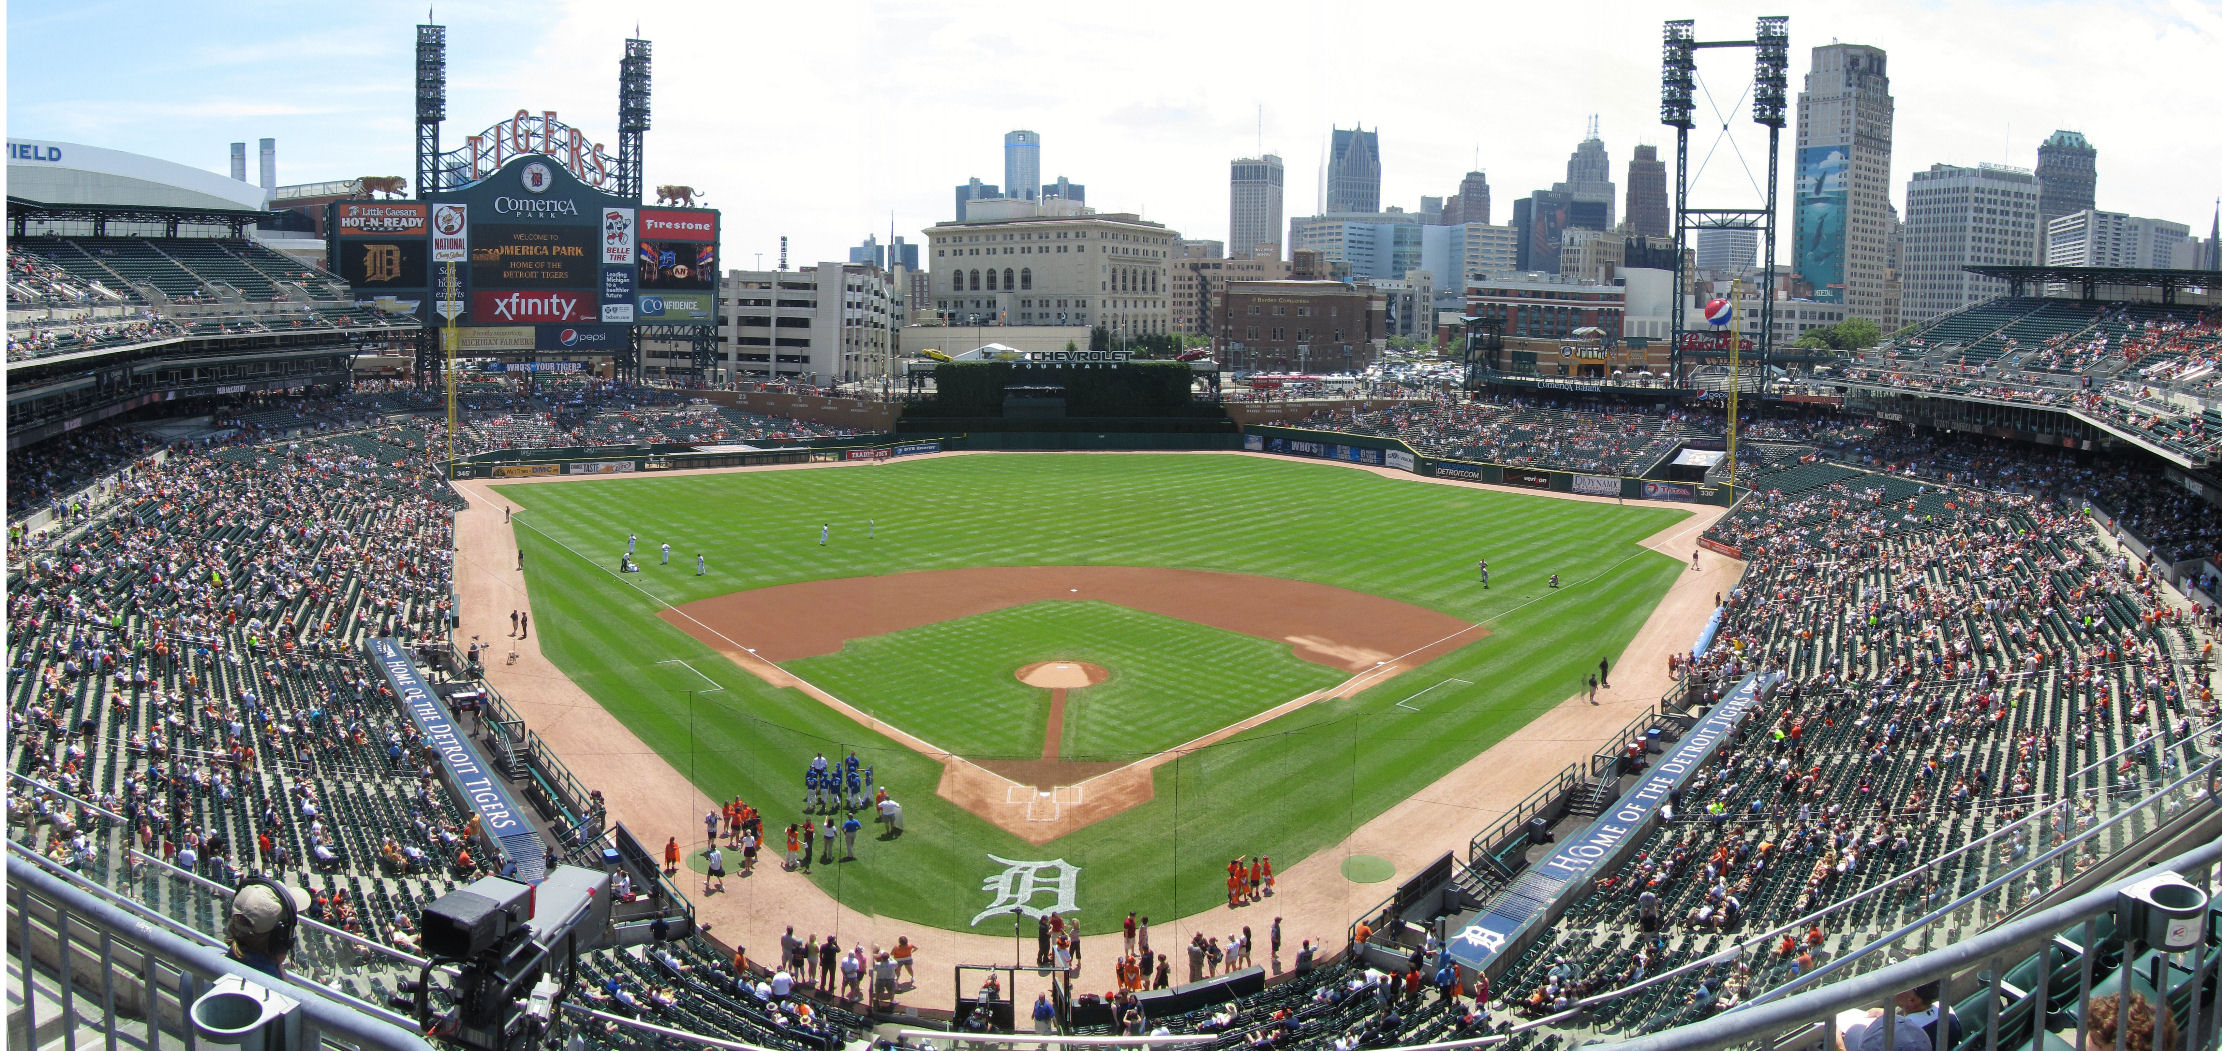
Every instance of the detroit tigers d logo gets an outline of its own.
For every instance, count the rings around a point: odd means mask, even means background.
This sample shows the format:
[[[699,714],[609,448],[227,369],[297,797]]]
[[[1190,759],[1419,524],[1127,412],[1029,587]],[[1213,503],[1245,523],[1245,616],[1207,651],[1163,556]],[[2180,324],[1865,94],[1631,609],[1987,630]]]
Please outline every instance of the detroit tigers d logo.
[[[1076,912],[1076,879],[1080,868],[1060,859],[1044,861],[1015,861],[988,854],[989,860],[1005,866],[1004,872],[983,879],[982,890],[995,896],[995,900],[971,919],[970,924],[975,926],[984,919],[1017,911],[1036,918],[1053,913]],[[1043,895],[1049,896],[1046,902],[1036,902]]]

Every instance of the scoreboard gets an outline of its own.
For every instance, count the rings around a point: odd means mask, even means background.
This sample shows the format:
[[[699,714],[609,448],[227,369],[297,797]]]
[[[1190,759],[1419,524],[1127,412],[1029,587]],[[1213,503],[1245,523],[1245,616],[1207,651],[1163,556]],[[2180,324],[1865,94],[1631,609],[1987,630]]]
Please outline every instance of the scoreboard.
[[[473,183],[411,202],[336,202],[332,206],[328,252],[331,268],[349,281],[359,299],[413,315],[430,326],[452,321],[465,329],[462,343],[468,353],[608,353],[636,323],[711,325],[717,318],[719,212],[708,209],[647,208],[592,188],[551,156],[524,153]]]

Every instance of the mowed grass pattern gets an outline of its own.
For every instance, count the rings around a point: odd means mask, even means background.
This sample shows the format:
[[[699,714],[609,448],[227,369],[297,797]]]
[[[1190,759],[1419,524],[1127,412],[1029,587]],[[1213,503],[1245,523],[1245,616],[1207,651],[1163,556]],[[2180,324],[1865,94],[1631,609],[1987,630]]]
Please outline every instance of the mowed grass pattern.
[[[538,632],[549,658],[645,741],[718,799],[742,794],[779,827],[793,820],[809,755],[855,748],[904,802],[909,834],[896,843],[860,845],[860,861],[804,876],[771,872],[758,879],[810,878],[853,908],[961,930],[989,900],[980,881],[1001,869],[985,857],[1065,858],[1083,867],[1080,904],[1091,915],[1187,915],[1220,901],[1228,856],[1269,853],[1281,869],[1328,845],[1576,692],[1601,656],[1616,659],[1685,564],[1635,543],[1687,517],[1684,511],[1548,499],[1505,491],[1419,483],[1336,466],[1235,456],[1014,454],[952,457],[869,466],[495,487],[523,508],[517,520]],[[800,580],[980,565],[1161,565],[1289,577],[1379,594],[1487,625],[1489,637],[1352,699],[1322,702],[1159,768],[1152,802],[1037,848],[933,796],[940,764],[899,747],[796,691],[773,689],[655,616],[664,605]],[[655,662],[684,658],[726,689],[701,694]],[[638,533],[643,573],[619,577],[614,571],[628,532]],[[594,755],[564,755],[565,762],[591,785]],[[1490,559],[1494,589],[1481,590],[1472,569],[1476,557]],[[692,829],[635,829],[637,835],[698,840]],[[1451,677],[1473,681],[1434,689],[1403,708],[1397,702]],[[710,575],[693,577],[695,552],[708,555]],[[658,566],[657,546],[672,542],[672,565]],[[831,544],[818,546],[820,523],[832,525]],[[1243,670],[1225,669],[1199,693]],[[1474,831],[1497,815],[1476,810]]]
[[[1042,754],[1050,691],[1018,682],[1015,671],[1041,660],[1079,660],[1099,665],[1111,673],[1104,683],[1068,692],[1059,750],[1063,758],[1141,757],[1172,748],[1297,696],[1342,682],[1346,673],[1297,658],[1286,644],[1101,602],[1050,602],[1025,605],[847,643],[840,653],[788,662],[784,667],[820,688],[941,748],[970,756],[1032,758]]]

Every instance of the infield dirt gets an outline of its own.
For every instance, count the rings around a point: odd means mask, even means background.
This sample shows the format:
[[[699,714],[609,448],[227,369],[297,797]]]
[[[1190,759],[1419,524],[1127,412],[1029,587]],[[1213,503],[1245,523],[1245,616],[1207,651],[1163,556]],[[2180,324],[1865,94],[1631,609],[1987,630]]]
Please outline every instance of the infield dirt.
[[[665,609],[660,616],[774,686],[795,688],[943,765],[937,794],[1030,842],[1046,842],[1149,801],[1154,793],[1153,769],[1173,756],[1211,744],[1317,701],[1381,683],[1486,636],[1478,625],[1412,604],[1307,581],[1196,570],[1110,566],[980,567],[810,581],[738,592]],[[882,721],[776,667],[779,662],[836,653],[845,642],[1044,601],[1099,601],[1288,644],[1301,659],[1353,673],[1353,679],[1336,688],[1308,693],[1163,752],[1134,762],[1093,762],[1062,759],[1054,753],[1055,729],[1040,759],[974,759],[961,756]]]
[[[1341,859],[1360,853],[1388,858],[1402,875],[1417,871],[1446,851],[1463,852],[1472,833],[1495,820],[1567,763],[1586,758],[1608,734],[1654,703],[1670,684],[1665,658],[1685,650],[1714,608],[1713,596],[1736,586],[1743,562],[1707,555],[1699,572],[1683,573],[1616,663],[1616,686],[1594,707],[1578,693],[1329,847],[1279,871],[1279,893],[1253,915],[1219,906],[1186,916],[1158,917],[1153,942],[1160,947],[1180,945],[1195,931],[1221,936],[1234,926],[1286,918],[1288,948],[1279,959],[1257,954],[1277,974],[1301,938],[1339,948],[1350,922],[1382,896],[1378,887],[1357,887],[1339,873]],[[521,659],[489,664],[488,675],[549,746],[605,793],[612,816],[649,835],[698,833],[698,806],[709,802],[670,760],[650,748],[540,653],[537,634],[515,644]],[[920,950],[920,984],[899,997],[902,1004],[938,1009],[973,990],[956,988],[952,961],[997,959],[1013,945],[1010,937],[983,931],[942,930],[851,909],[806,879],[774,872],[743,882],[739,892],[697,900],[697,916],[715,939],[760,950],[786,925],[804,933],[835,931],[845,943],[887,947],[904,935]],[[456,584],[462,600],[460,633],[501,637],[506,611],[534,605],[516,568],[517,545],[500,511],[507,504],[486,480],[457,483],[473,509],[456,517]],[[1723,513],[1717,506],[1644,503],[1694,512],[1642,544],[1675,559],[1688,558],[1697,537]],[[1115,922],[1107,917],[1089,921],[1083,982],[1099,981],[1121,949]],[[1049,978],[1023,968],[1005,995],[1022,1004],[1048,988]],[[1425,484],[1466,485],[1382,468],[1347,465],[1342,468]],[[657,475],[546,478],[534,484],[648,481]],[[1578,502],[1611,503],[1613,499],[1552,492],[1523,494]],[[851,464],[814,463],[768,470],[859,470]]]

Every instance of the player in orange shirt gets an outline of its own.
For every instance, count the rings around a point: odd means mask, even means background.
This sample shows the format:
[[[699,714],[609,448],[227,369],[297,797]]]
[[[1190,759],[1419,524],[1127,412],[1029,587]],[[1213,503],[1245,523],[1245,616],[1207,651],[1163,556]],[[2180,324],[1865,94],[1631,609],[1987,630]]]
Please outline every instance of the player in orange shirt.
[[[1269,856],[1261,856],[1259,867],[1262,871],[1263,885],[1262,889],[1264,894],[1271,895],[1274,890],[1274,876]]]

